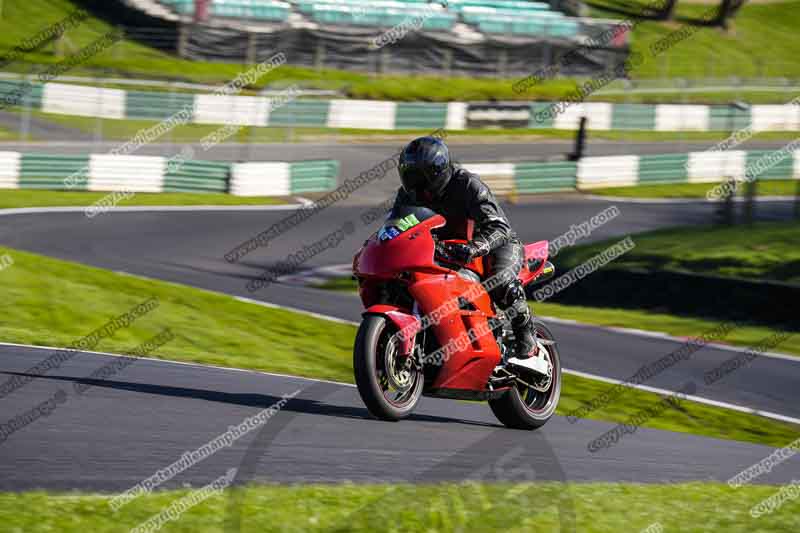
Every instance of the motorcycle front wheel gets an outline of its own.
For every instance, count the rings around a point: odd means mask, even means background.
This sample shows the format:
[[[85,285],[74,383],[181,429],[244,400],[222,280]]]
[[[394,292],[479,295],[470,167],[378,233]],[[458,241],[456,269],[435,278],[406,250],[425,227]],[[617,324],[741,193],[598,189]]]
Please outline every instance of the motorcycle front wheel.
[[[359,328],[354,346],[353,365],[356,384],[362,400],[371,414],[380,419],[390,421],[397,421],[410,415],[421,397],[424,384],[424,373],[412,364],[412,360],[403,356],[400,349],[400,339],[394,335],[398,330],[384,317],[377,315],[371,315],[364,318]]]

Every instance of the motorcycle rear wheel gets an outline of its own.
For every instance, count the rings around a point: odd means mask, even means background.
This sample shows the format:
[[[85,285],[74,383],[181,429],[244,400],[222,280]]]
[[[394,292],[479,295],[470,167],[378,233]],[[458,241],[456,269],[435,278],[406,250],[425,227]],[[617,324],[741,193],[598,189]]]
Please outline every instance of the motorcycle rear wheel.
[[[492,411],[501,423],[510,428],[516,429],[533,430],[543,426],[554,414],[560,397],[562,380],[562,369],[557,344],[542,347],[548,351],[553,368],[551,383],[546,392],[541,392],[518,382],[504,395],[488,402]],[[535,325],[538,337],[547,340],[554,340],[553,336],[549,329],[537,320]]]
[[[392,335],[398,331],[384,316],[372,315],[364,318],[358,331],[354,347],[353,364],[355,379],[360,396],[371,414],[380,419],[390,421],[397,421],[410,415],[421,397],[424,384],[424,373],[407,363],[400,353],[400,340]]]

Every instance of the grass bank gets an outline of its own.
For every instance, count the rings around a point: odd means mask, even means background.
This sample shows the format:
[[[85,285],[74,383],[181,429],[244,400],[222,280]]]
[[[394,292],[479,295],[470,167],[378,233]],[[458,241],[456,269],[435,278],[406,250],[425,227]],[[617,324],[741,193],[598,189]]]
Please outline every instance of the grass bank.
[[[626,317],[643,316],[652,313],[675,316],[693,321],[736,321],[755,328],[796,333],[772,350],[798,353],[800,346],[796,335],[800,330],[794,311],[800,292],[800,226],[796,221],[786,222],[762,222],[751,224],[679,227],[632,235],[634,247],[598,269],[589,267],[589,274],[578,283],[568,282],[566,287],[553,281],[549,286],[538,288],[534,294],[537,299],[547,298],[547,302],[607,310],[622,308],[635,313]],[[603,253],[621,239],[609,240],[564,250],[556,259],[562,273],[580,267],[593,257]],[[632,323],[629,327],[641,327]]]
[[[668,22],[644,21],[635,28],[631,37],[632,51],[641,54],[643,62],[634,72],[634,78],[722,78],[733,76],[738,78],[793,77],[800,75],[800,63],[797,56],[800,46],[794,36],[800,20],[800,2],[792,0],[784,2],[751,2],[746,4],[732,21],[731,29],[726,32],[716,27],[703,27],[697,23],[706,11],[720,5],[714,2],[694,3],[678,2],[674,19]],[[645,5],[652,4],[651,0],[632,0],[622,3],[615,0],[588,0],[588,4],[594,8],[592,14],[601,17],[626,18],[628,12],[639,13]],[[652,55],[650,45],[685,26],[692,26],[697,30],[656,57]],[[728,101],[735,100],[729,92]]]
[[[614,268],[643,269],[648,271],[667,270],[689,271],[696,274],[778,281],[796,284],[800,283],[800,225],[796,222],[761,222],[745,226],[695,226],[665,229],[634,235],[636,247],[613,262]],[[566,267],[577,266],[608,246],[610,241],[567,249],[557,260]]]

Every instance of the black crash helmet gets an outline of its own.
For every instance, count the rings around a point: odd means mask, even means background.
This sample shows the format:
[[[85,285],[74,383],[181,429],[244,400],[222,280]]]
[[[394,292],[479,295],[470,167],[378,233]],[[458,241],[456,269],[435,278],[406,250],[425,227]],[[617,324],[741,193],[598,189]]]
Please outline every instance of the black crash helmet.
[[[436,137],[422,137],[414,140],[405,147],[400,155],[398,169],[403,188],[408,192],[414,192],[419,196],[424,197],[430,195],[435,198],[443,193],[453,174],[449,151],[445,143]]]

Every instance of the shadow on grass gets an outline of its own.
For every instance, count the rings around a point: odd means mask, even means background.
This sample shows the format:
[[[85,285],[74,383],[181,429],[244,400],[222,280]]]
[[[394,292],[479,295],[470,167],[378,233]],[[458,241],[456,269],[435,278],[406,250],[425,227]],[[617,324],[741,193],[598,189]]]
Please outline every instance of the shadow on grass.
[[[625,16],[626,18],[656,20],[661,20],[660,10],[650,8],[645,5],[638,6],[627,1],[621,0],[605,0],[602,2],[590,1],[584,2],[589,6],[593,8]]]
[[[674,18],[675,21],[685,25],[695,26],[699,27],[708,28],[722,28],[716,16],[709,18],[701,18],[689,17],[682,15],[676,15]]]
[[[679,317],[709,320],[724,320],[791,331],[800,331],[800,323],[796,318],[796,303],[800,296],[800,285],[752,279],[700,275],[689,272],[670,270],[651,270],[640,268],[621,269],[607,268],[597,271],[549,299],[553,303],[600,308],[623,309],[673,315]]]
[[[705,18],[690,17],[683,15],[674,14],[670,20],[664,19],[661,10],[650,7],[646,4],[636,4],[623,0],[602,0],[601,2],[595,1],[588,1],[584,3],[593,8],[623,16],[628,19],[639,20],[650,20],[660,22],[666,22],[670,21],[685,25],[703,27],[722,27],[717,16],[718,10],[718,6],[710,6],[703,14]]]

